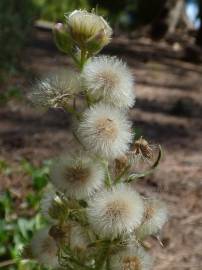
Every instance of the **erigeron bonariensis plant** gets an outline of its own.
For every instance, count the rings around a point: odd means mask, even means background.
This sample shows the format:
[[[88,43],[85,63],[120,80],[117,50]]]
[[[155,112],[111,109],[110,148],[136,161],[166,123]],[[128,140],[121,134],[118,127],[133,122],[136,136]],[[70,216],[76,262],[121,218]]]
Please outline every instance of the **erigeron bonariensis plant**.
[[[133,106],[135,101],[134,84],[134,79],[127,65],[121,60],[115,57],[95,55],[111,40],[112,31],[109,25],[103,18],[92,12],[78,10],[66,15],[66,24],[57,24],[53,30],[55,41],[59,49],[72,57],[76,67],[75,71],[61,72],[38,82],[32,94],[32,101],[41,108],[58,107],[62,108],[71,114],[74,122],[72,131],[76,146],[66,152],[54,161],[51,169],[50,178],[53,188],[51,192],[46,193],[41,203],[42,214],[48,219],[49,226],[37,232],[30,243],[25,249],[25,254],[36,260],[41,264],[55,269],[112,270],[151,270],[153,260],[146,250],[144,241],[148,237],[159,233],[167,219],[167,211],[165,205],[156,198],[146,198],[137,192],[132,182],[152,172],[158,166],[161,156],[161,147],[158,145],[158,154],[154,156],[153,147],[142,137],[136,138],[132,128],[132,124],[127,115],[129,109]],[[136,164],[145,162],[150,164],[146,171],[137,171]]]

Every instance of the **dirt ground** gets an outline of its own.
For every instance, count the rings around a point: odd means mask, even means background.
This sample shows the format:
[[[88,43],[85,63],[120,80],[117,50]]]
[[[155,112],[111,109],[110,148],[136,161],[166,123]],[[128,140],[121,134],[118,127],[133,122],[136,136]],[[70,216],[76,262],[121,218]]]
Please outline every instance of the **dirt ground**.
[[[155,257],[155,270],[202,270],[202,141],[201,137],[202,125],[201,117],[202,113],[202,65],[184,61],[183,51],[176,46],[168,46],[165,42],[151,43],[147,38],[137,39],[116,38],[110,46],[103,53],[117,55],[127,61],[134,74],[136,81],[135,89],[137,97],[136,105],[131,112],[131,117],[134,122],[134,126],[139,127],[145,136],[151,143],[160,143],[164,150],[164,159],[155,174],[143,180],[138,184],[138,188],[142,193],[150,196],[154,195],[164,200],[168,205],[170,217],[161,236],[163,247],[155,239],[149,240]],[[44,114],[38,112],[29,106],[26,101],[18,102],[11,102],[0,108],[0,158],[8,160],[14,167],[21,158],[25,158],[38,165],[44,159],[50,159],[68,147],[71,138],[69,129],[70,123],[68,118],[62,111],[50,111]],[[26,51],[24,65],[33,77],[38,77],[54,71],[60,67],[67,68],[71,63],[69,59],[58,53],[51,42],[50,34],[39,32],[31,45]],[[21,197],[25,191],[25,187],[30,184],[23,180],[23,175],[16,174],[16,176],[1,178],[1,189],[8,187]],[[32,81],[18,76],[14,82],[22,88],[25,94],[29,93]]]

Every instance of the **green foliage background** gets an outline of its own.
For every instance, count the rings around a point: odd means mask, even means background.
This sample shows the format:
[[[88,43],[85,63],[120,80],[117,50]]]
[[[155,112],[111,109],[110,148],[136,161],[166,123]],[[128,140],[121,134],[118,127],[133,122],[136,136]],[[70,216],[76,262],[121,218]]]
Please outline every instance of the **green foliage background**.
[[[20,58],[22,49],[26,43],[30,39],[31,33],[31,27],[33,22],[36,17],[37,13],[37,8],[31,0],[1,0],[0,3],[0,52],[1,50],[0,57],[0,69],[4,68],[5,69],[11,69],[15,67],[19,66]]]
[[[55,22],[56,21],[64,21],[64,13],[69,12],[75,9],[84,9],[91,10],[92,8],[96,8],[100,14],[105,15],[112,25],[116,27],[118,25],[124,28],[132,27],[133,28],[143,24],[150,24],[156,17],[160,13],[162,6],[165,2],[164,0],[115,0],[56,0],[0,0],[0,7],[0,69],[13,70],[20,66],[21,54],[24,47],[31,39],[33,27],[33,22],[37,19],[41,19]],[[200,8],[202,7],[201,0],[197,0]],[[199,15],[202,13],[199,10]]]
[[[35,231],[45,225],[46,221],[41,216],[39,212],[38,214],[40,200],[44,189],[48,181],[50,161],[46,161],[39,167],[34,166],[26,160],[23,160],[19,162],[17,169],[22,175],[32,179],[30,191],[26,191],[26,196],[22,198],[22,202],[16,201],[15,195],[12,191],[6,190],[0,194],[0,269],[17,270],[36,270],[40,268],[35,262],[22,260],[20,256],[24,245],[29,243]],[[8,177],[16,174],[16,169],[12,168],[6,161],[1,159],[0,162],[0,177],[6,176]]]
[[[33,24],[36,19],[40,19],[52,21],[63,21],[64,17],[64,13],[69,12],[75,9],[85,8],[89,10],[93,7],[97,6],[99,13],[105,15],[108,20],[114,25],[125,22],[127,26],[130,25],[129,14],[137,21],[132,22],[132,26],[142,24],[146,24],[151,22],[159,12],[159,8],[164,0],[68,0],[0,0],[0,82],[2,75],[2,71],[6,71],[13,72],[20,68],[23,49],[31,39],[32,36]],[[19,163],[19,167],[22,172],[32,179],[32,190],[26,195],[25,202],[22,206],[22,211],[16,211],[15,199],[11,191],[7,190],[0,194],[0,262],[6,262],[9,264],[0,269],[19,270],[30,270],[37,269],[36,265],[32,263],[22,262],[19,259],[19,252],[25,243],[29,242],[35,230],[42,226],[45,222],[37,212],[39,207],[39,203],[43,190],[47,183],[50,162],[46,162],[40,167],[36,167],[25,160]],[[12,88],[0,93],[0,106],[12,98],[20,99],[21,92],[17,87]],[[13,173],[13,168],[4,160],[0,160],[0,177],[3,175],[8,175]],[[202,12],[202,1],[198,0],[201,8],[200,17]],[[141,134],[141,131],[136,130],[136,133]],[[32,213],[31,217],[28,213]]]
[[[69,0],[57,0],[59,1],[51,0],[33,0],[35,4],[38,8],[40,11],[40,17],[45,20],[52,21],[54,22],[59,20],[63,21],[64,19],[64,13],[69,12],[75,9],[88,9],[89,7],[88,0],[73,0],[75,1]]]

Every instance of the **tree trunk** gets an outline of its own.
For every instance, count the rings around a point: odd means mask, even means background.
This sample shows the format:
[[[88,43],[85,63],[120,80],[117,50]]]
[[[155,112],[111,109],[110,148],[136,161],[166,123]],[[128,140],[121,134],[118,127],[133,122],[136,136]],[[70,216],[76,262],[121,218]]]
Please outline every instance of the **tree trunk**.
[[[153,21],[151,30],[151,34],[153,38],[161,38],[165,36],[167,34],[171,34],[175,32],[178,27],[180,27],[184,30],[193,26],[186,16],[185,7],[185,0],[165,0],[162,6],[161,12],[160,13],[158,17]]]
[[[171,7],[167,20],[168,22],[168,33],[174,33],[177,27],[179,22],[182,17],[184,10],[184,4],[185,4],[184,0],[178,0],[176,1],[175,2],[173,8]]]
[[[199,16],[200,22],[201,20],[200,26],[197,33],[196,40],[196,44],[200,46],[202,46],[202,0],[198,0],[199,4]]]

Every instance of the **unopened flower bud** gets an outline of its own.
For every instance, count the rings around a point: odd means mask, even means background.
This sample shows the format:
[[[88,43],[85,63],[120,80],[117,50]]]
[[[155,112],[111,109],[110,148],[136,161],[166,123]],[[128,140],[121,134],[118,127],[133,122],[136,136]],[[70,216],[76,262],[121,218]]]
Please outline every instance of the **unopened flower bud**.
[[[116,159],[115,160],[115,174],[118,175],[122,173],[128,166],[128,159],[126,155],[124,155]]]
[[[62,23],[56,23],[54,27],[56,29],[54,30],[61,31],[62,31],[64,26]]]
[[[57,47],[59,50],[65,53],[69,53],[71,51],[73,44],[68,32],[64,24],[60,23],[58,23],[54,26],[53,31],[54,39]]]
[[[44,217],[46,217],[49,221],[62,220],[63,220],[66,215],[68,210],[67,203],[67,199],[58,194],[53,191],[45,194],[41,201],[41,211]]]
[[[64,243],[69,241],[69,236],[71,227],[70,224],[68,224],[61,226],[57,225],[53,225],[50,229],[49,231],[49,235],[54,238],[55,241],[60,244],[64,244]]]
[[[109,43],[111,38],[112,32],[112,30],[108,24],[103,18],[103,17],[97,15],[93,13],[90,13],[84,10],[75,10],[75,11],[66,16],[67,20],[67,25],[71,36],[74,41],[80,49],[87,49],[91,54],[96,53],[102,49],[103,47]]]

